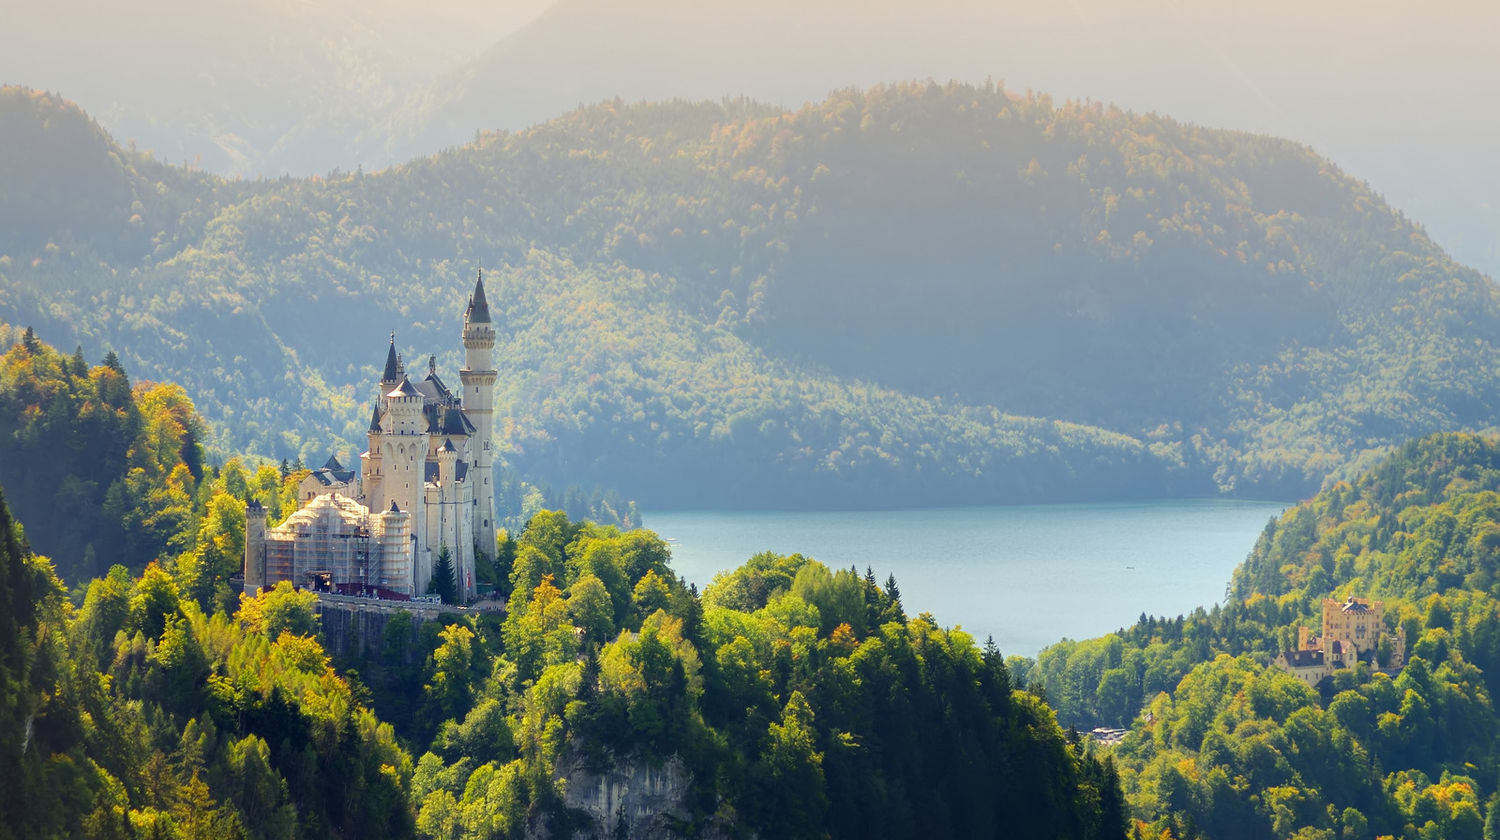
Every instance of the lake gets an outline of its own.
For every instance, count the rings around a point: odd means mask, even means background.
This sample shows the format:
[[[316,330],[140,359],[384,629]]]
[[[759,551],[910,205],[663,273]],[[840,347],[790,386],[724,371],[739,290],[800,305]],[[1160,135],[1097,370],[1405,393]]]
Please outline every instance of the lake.
[[[1289,505],[1279,502],[1210,499],[1189,500],[881,511],[799,512],[753,511],[647,511],[643,524],[671,541],[675,570],[703,590],[717,572],[736,567],[758,551],[801,552],[832,568],[873,567],[880,582],[894,572],[908,616],[930,611],[942,626],[960,625],[980,642],[992,634],[1003,653],[1031,656],[1058,639],[1095,637],[1133,623],[1142,612],[1171,617],[1222,601],[1232,570],[1248,555],[1265,524]]]

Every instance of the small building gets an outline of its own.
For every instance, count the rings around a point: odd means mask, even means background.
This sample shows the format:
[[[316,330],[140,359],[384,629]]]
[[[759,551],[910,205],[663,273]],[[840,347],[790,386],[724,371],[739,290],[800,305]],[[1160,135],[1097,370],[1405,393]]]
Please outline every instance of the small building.
[[[1323,679],[1331,674],[1331,669],[1326,664],[1323,650],[1290,650],[1280,652],[1273,664],[1310,686],[1315,686]]]
[[[1104,727],[1096,727],[1087,735],[1099,745],[1107,747],[1119,744],[1128,733],[1129,729]]]

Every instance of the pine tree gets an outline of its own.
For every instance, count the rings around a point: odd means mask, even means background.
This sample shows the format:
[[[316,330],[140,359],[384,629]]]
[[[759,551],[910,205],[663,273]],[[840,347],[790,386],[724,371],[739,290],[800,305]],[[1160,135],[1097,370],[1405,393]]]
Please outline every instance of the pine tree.
[[[438,594],[445,604],[457,604],[458,596],[454,567],[449,549],[445,544],[440,549],[438,559],[434,565],[432,577],[428,587],[428,594]]]

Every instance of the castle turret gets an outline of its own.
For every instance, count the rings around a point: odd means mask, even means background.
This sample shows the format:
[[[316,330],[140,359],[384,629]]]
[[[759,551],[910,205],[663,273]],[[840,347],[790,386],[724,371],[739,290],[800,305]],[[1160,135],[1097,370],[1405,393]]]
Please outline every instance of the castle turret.
[[[381,439],[382,433],[380,404],[377,400],[367,431],[367,451],[362,457],[362,480],[363,496],[360,500],[372,510],[377,510],[384,506],[383,469]]]
[[[417,594],[412,575],[413,541],[411,537],[412,515],[399,509],[393,502],[388,510],[380,515],[380,548],[381,564],[380,573],[376,578],[379,586],[409,595]]]
[[[259,501],[253,499],[247,504],[246,515],[244,582],[245,592],[253,594],[265,585],[265,541],[267,526],[267,513]]]
[[[379,394],[383,395],[398,384],[403,375],[402,367],[399,356],[394,345],[394,331],[390,335],[390,342],[380,385]]]
[[[496,333],[491,321],[481,270],[467,308],[462,336],[465,352],[465,363],[460,373],[465,411],[476,428],[472,442],[472,460],[467,479],[471,484],[475,501],[474,522],[474,541],[477,549],[492,558],[496,549],[497,522],[495,516],[493,467],[495,455],[494,432],[494,389],[498,374],[494,367],[494,349]]]

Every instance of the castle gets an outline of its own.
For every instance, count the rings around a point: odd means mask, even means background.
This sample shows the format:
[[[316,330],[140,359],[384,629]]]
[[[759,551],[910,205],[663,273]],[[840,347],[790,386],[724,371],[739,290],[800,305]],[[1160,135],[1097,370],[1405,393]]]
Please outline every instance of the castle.
[[[468,602],[476,597],[474,570],[477,553],[495,552],[493,401],[497,372],[492,365],[495,340],[481,273],[465,311],[462,338],[465,362],[459,373],[461,392],[454,394],[436,373],[435,357],[429,357],[426,376],[414,382],[391,339],[368,430],[368,444],[358,471],[346,469],[334,457],[299,484],[299,509],[278,526],[268,529],[266,510],[254,501],[247,508],[244,581],[247,592],[286,580],[300,587],[401,598],[426,594],[441,553],[449,553],[460,598]]]
[[[1350,596],[1344,603],[1331,598],[1323,600],[1322,635],[1312,639],[1307,627],[1299,627],[1298,648],[1278,654],[1274,664],[1313,687],[1340,668],[1353,668],[1360,659],[1373,662],[1380,639],[1385,633],[1383,602]],[[1400,670],[1404,665],[1406,639],[1404,628],[1399,626],[1393,635],[1386,670]]]

